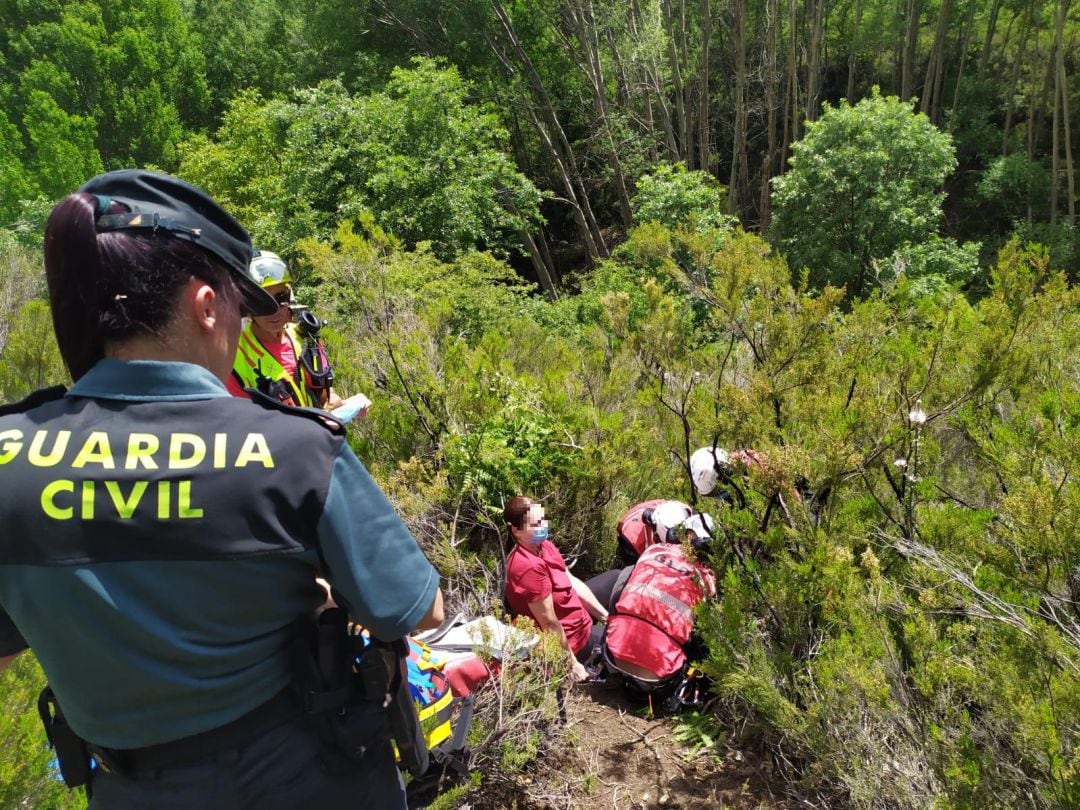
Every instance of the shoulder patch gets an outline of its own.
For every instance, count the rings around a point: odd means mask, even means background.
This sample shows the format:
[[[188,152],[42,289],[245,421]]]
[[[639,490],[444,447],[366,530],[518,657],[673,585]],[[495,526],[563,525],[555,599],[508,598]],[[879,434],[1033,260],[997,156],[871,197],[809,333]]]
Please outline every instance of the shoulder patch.
[[[0,416],[26,412],[46,403],[60,399],[64,396],[67,390],[65,386],[60,385],[37,390],[18,402],[7,404],[0,404]]]
[[[320,409],[293,406],[283,403],[277,399],[252,388],[244,388],[245,392],[250,396],[252,401],[264,408],[278,411],[310,420],[320,425],[333,434],[341,436],[346,434],[345,424],[329,413]]]

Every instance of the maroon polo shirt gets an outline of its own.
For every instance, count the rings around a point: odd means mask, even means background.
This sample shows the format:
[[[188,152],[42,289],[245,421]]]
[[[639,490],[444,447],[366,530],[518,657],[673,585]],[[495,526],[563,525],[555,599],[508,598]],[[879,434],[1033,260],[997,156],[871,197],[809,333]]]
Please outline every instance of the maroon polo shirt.
[[[555,614],[563,628],[572,651],[577,654],[587,645],[592,628],[592,619],[572,586],[564,559],[554,544],[545,540],[535,552],[516,544],[507,561],[507,577],[506,596],[513,614],[534,618],[528,606],[551,595],[553,602]]]

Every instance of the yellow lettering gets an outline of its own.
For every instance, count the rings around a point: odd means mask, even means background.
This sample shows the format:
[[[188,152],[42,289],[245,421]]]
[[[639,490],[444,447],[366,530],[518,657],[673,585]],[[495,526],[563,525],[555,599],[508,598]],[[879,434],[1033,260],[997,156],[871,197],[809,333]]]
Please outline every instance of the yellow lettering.
[[[235,464],[237,468],[245,466],[250,463],[261,463],[267,468],[274,468],[274,463],[266,440],[262,433],[248,433],[237,457]]]
[[[199,518],[203,517],[203,509],[191,507],[191,491],[192,481],[188,480],[178,482],[178,494],[177,498],[178,514],[178,518]]]
[[[47,455],[43,454],[43,447],[48,436],[48,430],[39,430],[35,434],[28,451],[27,461],[34,466],[47,467],[54,466],[60,462],[67,449],[71,434],[68,430],[58,431],[51,450]]]
[[[144,433],[132,433],[129,437],[125,469],[130,470],[136,469],[140,463],[147,469],[157,469],[159,465],[151,458],[159,449],[160,441],[156,435]]]
[[[82,507],[81,516],[84,519],[94,519],[94,483],[91,479],[82,483],[82,492],[81,503]]]
[[[60,492],[74,493],[74,482],[69,480],[58,480],[49,483],[43,489],[41,495],[41,506],[46,515],[57,520],[65,520],[73,517],[74,509],[70,507],[64,508],[56,506],[55,497]]]
[[[206,445],[204,440],[198,435],[186,433],[171,434],[169,452],[169,469],[190,469],[198,466],[206,456]],[[189,447],[191,451],[189,456],[185,458],[183,454],[185,447]]]
[[[10,429],[5,431],[0,432],[0,464],[5,464],[12,460],[20,451],[23,445],[22,441],[23,437],[22,431],[15,429]]]
[[[170,506],[170,482],[161,480],[158,484],[158,518],[164,520],[169,518]]]
[[[223,433],[215,433],[214,445],[213,466],[216,469],[221,469],[226,467],[227,434]]]
[[[101,464],[104,469],[116,469],[112,456],[108,435],[101,431],[93,431],[72,463],[72,468],[81,468],[90,463]]]
[[[132,516],[148,486],[148,481],[138,481],[134,483],[130,495],[125,499],[117,481],[105,481],[104,483],[119,517],[123,519],[130,519]]]

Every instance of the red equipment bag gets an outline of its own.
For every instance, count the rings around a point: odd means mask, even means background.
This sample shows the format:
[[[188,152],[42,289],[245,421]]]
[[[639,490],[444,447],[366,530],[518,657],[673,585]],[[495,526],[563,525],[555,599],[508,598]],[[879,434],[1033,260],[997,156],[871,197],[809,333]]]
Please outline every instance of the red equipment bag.
[[[605,637],[605,657],[617,670],[621,661],[654,673],[656,680],[662,680],[680,672],[686,661],[683,645],[688,641],[693,628],[695,606],[705,599],[715,595],[715,576],[707,567],[687,559],[680,545],[656,544],[645,549],[630,575],[608,620]]]

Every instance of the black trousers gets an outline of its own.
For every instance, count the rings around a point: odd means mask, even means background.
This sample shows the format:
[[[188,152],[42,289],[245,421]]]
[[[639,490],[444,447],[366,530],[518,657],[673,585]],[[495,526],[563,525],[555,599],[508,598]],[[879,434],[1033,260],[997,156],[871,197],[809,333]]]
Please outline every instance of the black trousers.
[[[334,777],[323,771],[317,738],[294,721],[279,727],[238,748],[225,750],[198,762],[125,775],[94,770],[89,810],[292,810],[313,810],[320,808],[379,810],[406,810],[404,787],[389,742],[369,754],[353,773]]]
[[[605,572],[589,579],[585,583],[599,602],[610,612],[614,606],[613,593],[620,577],[626,572],[627,576],[633,566],[621,569],[617,568]]]

